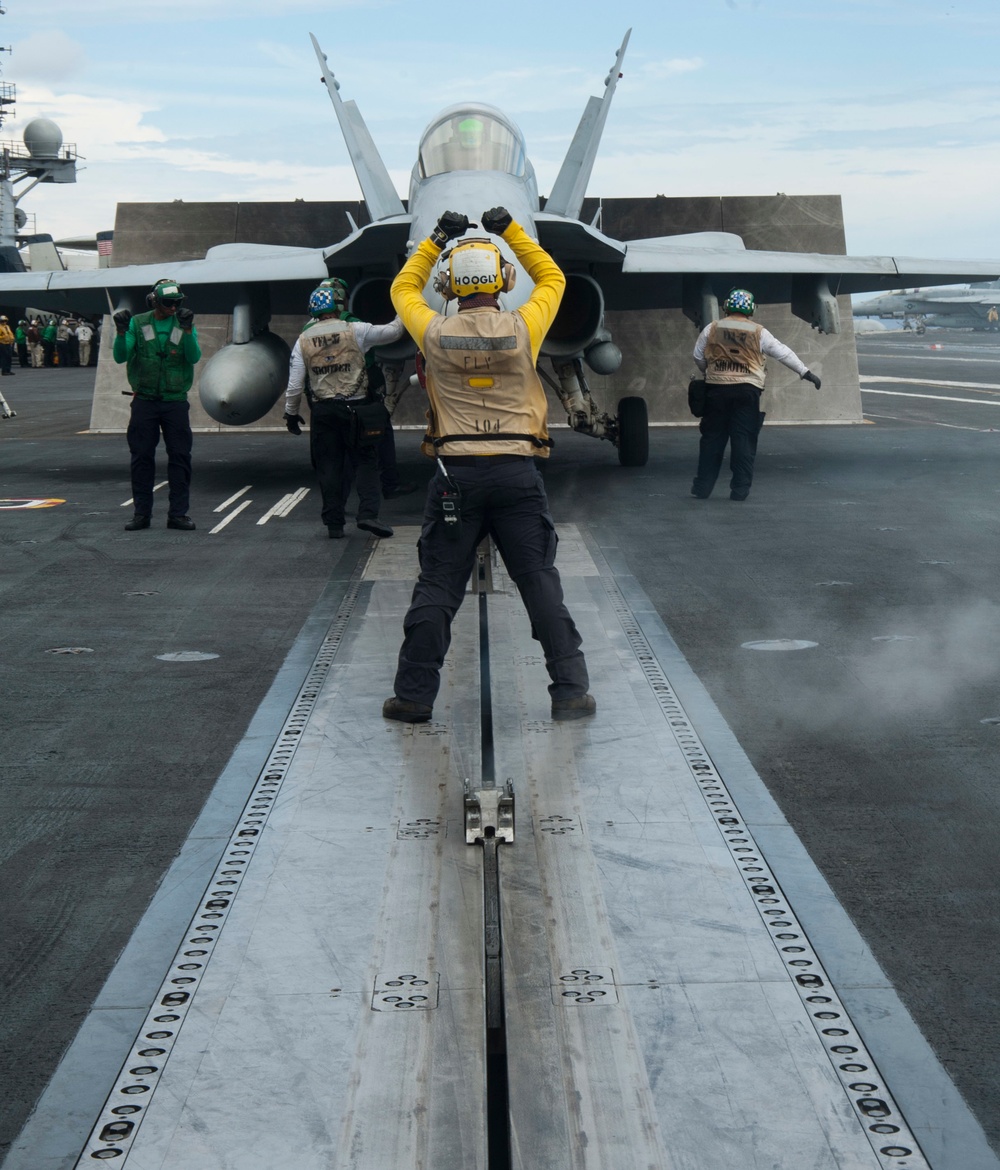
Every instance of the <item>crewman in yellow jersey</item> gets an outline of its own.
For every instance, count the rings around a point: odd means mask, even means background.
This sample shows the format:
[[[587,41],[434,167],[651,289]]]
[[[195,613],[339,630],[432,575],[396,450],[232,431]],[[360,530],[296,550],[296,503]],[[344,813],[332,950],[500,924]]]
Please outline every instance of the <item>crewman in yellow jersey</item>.
[[[406,617],[393,694],[383,703],[383,716],[407,723],[430,720],[450,639],[451,622],[463,599],[481,539],[490,534],[521,596],[550,673],[551,718],[565,721],[595,714],[580,635],[566,607],[555,561],[557,539],[536,457],[548,457],[552,442],[546,429],[547,399],[535,368],[540,346],[558,311],[566,283],[560,268],[501,206],[482,213],[482,228],[507,244],[536,287],[517,311],[503,311],[498,297],[512,288],[516,271],[491,239],[467,238],[442,255],[445,244],[469,231],[467,216],[445,211],[432,234],[417,247],[391,286],[393,306],[423,355],[430,408],[422,452],[437,460],[438,470],[429,485],[418,549],[421,569]],[[458,313],[441,316],[426,302],[423,291],[438,260],[446,260],[433,286],[447,300],[458,300]]]

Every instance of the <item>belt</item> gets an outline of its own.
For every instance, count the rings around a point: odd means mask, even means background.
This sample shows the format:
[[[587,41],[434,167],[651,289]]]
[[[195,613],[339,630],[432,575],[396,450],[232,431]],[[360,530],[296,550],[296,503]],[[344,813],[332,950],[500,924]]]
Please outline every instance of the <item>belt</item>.
[[[486,464],[492,464],[521,463],[531,461],[534,457],[530,455],[496,454],[486,454],[475,456],[453,456],[445,455],[440,457],[445,466],[482,466]]]

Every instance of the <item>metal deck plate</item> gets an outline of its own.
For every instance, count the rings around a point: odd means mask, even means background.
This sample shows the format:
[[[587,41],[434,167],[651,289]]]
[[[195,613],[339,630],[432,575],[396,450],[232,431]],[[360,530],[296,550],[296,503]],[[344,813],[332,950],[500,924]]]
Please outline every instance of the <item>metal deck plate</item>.
[[[851,1098],[795,981],[795,970],[773,935],[747,877],[747,854],[728,837],[728,794],[704,782],[706,766],[664,692],[670,689],[577,532],[561,531],[560,562],[568,603],[583,635],[599,711],[595,719],[557,725],[549,719],[548,680],[519,598],[503,571],[494,571],[489,610],[496,781],[512,780],[518,801],[517,842],[499,846],[504,916],[504,976],[513,1166],[520,1170],[711,1169],[728,1165],[914,1170],[927,1165],[918,1154],[882,1153],[913,1148],[906,1132],[869,1135]],[[419,1167],[461,1170],[486,1166],[481,852],[463,841],[463,782],[479,783],[477,613],[470,602],[460,612],[433,722],[417,726],[382,721],[415,567],[414,529],[378,546],[352,617],[294,754],[126,1162],[130,1170],[245,1170]],[[876,1070],[854,1053],[843,1063],[864,1065],[856,1084],[884,1085]]]

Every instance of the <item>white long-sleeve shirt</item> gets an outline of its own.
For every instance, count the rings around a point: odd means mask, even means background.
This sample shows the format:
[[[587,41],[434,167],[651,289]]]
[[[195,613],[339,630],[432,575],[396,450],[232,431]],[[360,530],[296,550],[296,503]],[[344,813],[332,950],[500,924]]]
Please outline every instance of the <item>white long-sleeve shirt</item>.
[[[389,344],[401,338],[405,330],[398,316],[389,324],[379,325],[358,321],[349,323],[359,347],[363,353],[380,345]],[[298,414],[302,393],[305,387],[307,372],[304,360],[302,356],[299,339],[297,339],[290,358],[289,379],[285,395],[285,415],[294,416]]]
[[[808,372],[808,368],[788,346],[778,340],[765,328],[761,326],[759,339],[762,353],[779,361],[802,377]],[[704,354],[708,335],[711,328],[711,324],[703,329],[698,338],[693,353],[694,363],[703,374],[706,370],[707,366]]]

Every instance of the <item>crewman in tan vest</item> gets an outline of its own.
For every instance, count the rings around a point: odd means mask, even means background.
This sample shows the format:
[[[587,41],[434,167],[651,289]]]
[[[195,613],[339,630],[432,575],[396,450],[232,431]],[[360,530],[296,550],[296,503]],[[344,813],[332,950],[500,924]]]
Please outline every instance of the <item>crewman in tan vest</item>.
[[[709,498],[719,474],[727,442],[730,446],[730,500],[746,500],[752,481],[758,436],[765,416],[759,411],[759,400],[765,385],[765,357],[772,356],[819,389],[821,382],[789,347],[776,339],[768,330],[751,320],[757,305],[753,295],[745,289],[732,289],[723,304],[724,318],[705,327],[696,342],[693,358],[706,383],[705,406],[700,425],[701,436],[697,471],[690,493],[697,498]]]
[[[376,444],[388,421],[388,414],[371,389],[365,353],[379,345],[388,344],[403,336],[403,325],[397,318],[388,324],[378,325],[360,321],[347,312],[347,284],[336,276],[317,287],[309,297],[310,319],[291,351],[289,380],[286,388],[284,420],[289,433],[300,435],[304,419],[298,412],[304,391],[310,406],[310,456],[319,483],[322,501],[322,520],[331,539],[343,539],[347,505],[352,479],[344,471],[356,466],[358,499],[357,528],[385,539],[393,535],[393,528],[379,517],[380,500]],[[370,414],[378,416],[373,427]]]
[[[406,617],[393,694],[382,706],[385,718],[420,723],[431,718],[454,615],[462,602],[481,539],[491,535],[528,612],[533,633],[542,646],[550,679],[551,713],[554,720],[578,719],[595,713],[580,635],[565,605],[555,558],[557,539],[536,457],[547,457],[552,444],[546,428],[547,402],[535,367],[540,346],[557,313],[566,279],[551,257],[500,207],[482,213],[482,226],[490,235],[502,238],[535,284],[529,299],[516,311],[503,311],[497,298],[513,286],[515,271],[491,239],[465,239],[451,249],[434,287],[447,300],[458,299],[458,313],[444,317],[429,306],[422,292],[446,244],[469,230],[467,216],[445,211],[431,236],[417,247],[391,286],[392,304],[423,355],[430,408],[422,451],[439,462],[437,473],[429,485],[419,546],[420,572]]]

